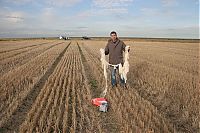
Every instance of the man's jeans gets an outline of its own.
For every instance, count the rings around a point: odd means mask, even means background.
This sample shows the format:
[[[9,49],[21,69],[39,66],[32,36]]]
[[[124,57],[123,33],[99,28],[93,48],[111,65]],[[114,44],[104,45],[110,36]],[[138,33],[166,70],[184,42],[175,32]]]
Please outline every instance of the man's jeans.
[[[116,76],[117,78],[116,73],[120,74],[119,73],[119,67],[115,67],[117,68],[115,70],[114,67],[111,66],[110,68],[111,72],[111,81],[112,87],[117,86],[117,85]],[[119,74],[120,82],[120,84],[122,87],[125,83],[124,78],[123,80]]]

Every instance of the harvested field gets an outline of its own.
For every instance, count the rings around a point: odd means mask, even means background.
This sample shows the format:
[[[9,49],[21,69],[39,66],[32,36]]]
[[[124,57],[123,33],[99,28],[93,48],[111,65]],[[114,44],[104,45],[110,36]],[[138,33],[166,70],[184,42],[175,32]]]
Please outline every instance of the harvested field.
[[[115,133],[119,132],[130,133],[197,133],[200,131],[199,102],[199,69],[199,42],[169,41],[162,42],[161,40],[153,41],[143,40],[135,41],[130,39],[124,42],[131,47],[129,63],[130,63],[130,71],[128,74],[128,88],[126,89],[119,86],[112,89],[110,83],[109,77],[109,88],[106,97],[109,103],[109,109],[107,113],[99,112],[97,107],[94,107],[91,103],[91,99],[99,97],[105,86],[105,81],[101,65],[99,48],[104,48],[106,44],[106,40],[70,40],[66,41],[56,40],[35,40],[13,41],[0,41],[0,132],[42,132],[89,132],[93,133],[96,132]]]

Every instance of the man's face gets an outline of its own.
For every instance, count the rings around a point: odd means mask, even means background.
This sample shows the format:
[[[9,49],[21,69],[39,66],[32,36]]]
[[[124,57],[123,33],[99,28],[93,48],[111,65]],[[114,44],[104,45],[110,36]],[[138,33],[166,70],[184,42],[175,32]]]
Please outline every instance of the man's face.
[[[117,37],[117,36],[118,35],[114,34],[109,35],[111,36],[112,41],[116,41]]]

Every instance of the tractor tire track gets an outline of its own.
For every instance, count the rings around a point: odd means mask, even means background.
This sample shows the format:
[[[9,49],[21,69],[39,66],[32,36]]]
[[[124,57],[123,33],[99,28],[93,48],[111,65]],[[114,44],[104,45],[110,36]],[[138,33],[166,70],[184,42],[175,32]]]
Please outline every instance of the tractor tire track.
[[[59,63],[62,58],[64,54],[70,45],[72,43],[70,42],[66,47],[60,54],[56,59],[51,66],[46,72],[34,86],[26,97],[22,102],[18,108],[16,110],[8,121],[4,125],[1,129],[2,132],[8,132],[14,129],[17,131],[19,131],[19,128],[21,124],[22,124],[25,119],[27,114],[31,108],[31,107],[38,95],[40,91],[43,87],[45,84],[45,82],[48,78],[54,71],[54,70]],[[20,119],[19,117],[20,115]]]
[[[72,100],[73,96],[72,98],[72,89],[74,88],[69,88],[69,93],[68,97],[69,95],[68,99],[69,97],[68,104],[68,110],[67,123],[67,131],[70,131],[70,129],[72,125],[72,115],[73,111]]]

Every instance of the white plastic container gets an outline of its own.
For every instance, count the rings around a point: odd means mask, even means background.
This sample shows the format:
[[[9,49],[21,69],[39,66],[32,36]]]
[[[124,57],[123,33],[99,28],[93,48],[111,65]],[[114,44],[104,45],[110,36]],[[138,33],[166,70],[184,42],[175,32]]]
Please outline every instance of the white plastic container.
[[[108,103],[105,101],[104,103],[103,101],[99,107],[99,111],[103,112],[107,112],[108,110]]]

